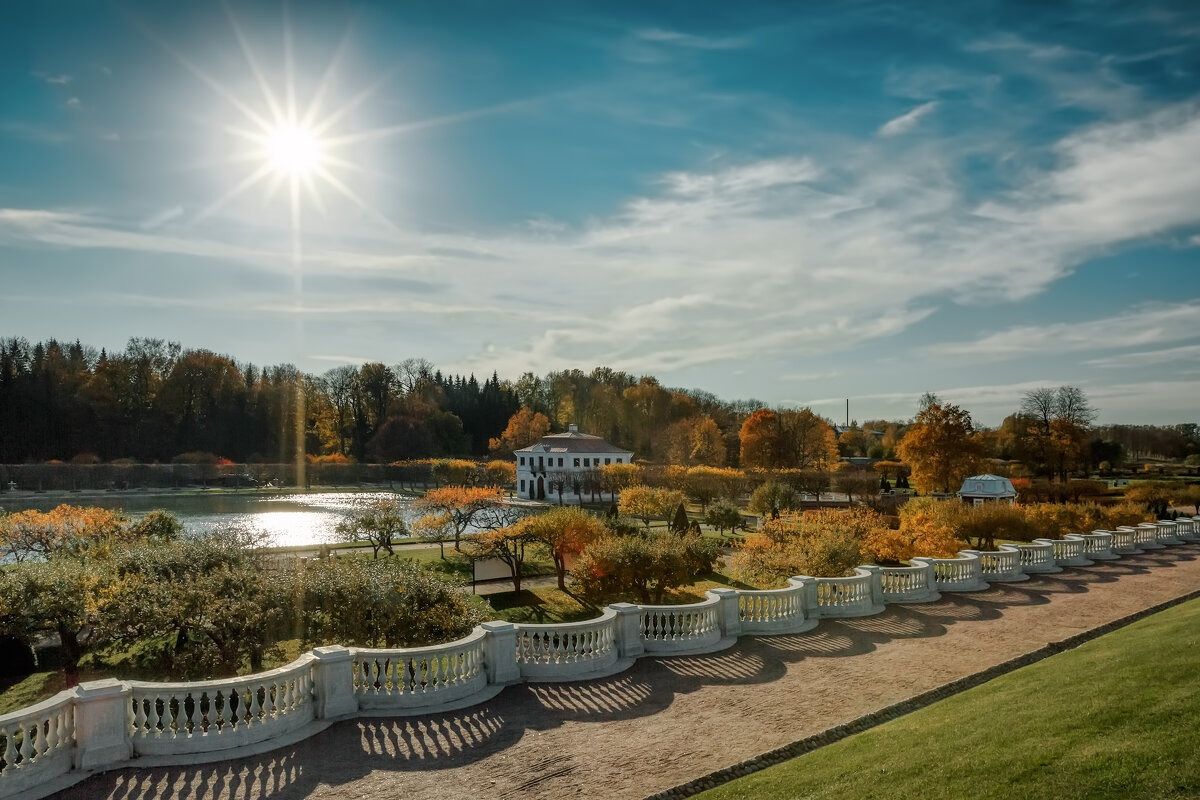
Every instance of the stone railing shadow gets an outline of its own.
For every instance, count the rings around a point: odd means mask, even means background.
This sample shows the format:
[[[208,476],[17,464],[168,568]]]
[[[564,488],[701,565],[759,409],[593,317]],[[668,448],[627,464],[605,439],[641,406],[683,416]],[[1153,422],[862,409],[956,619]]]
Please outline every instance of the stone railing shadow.
[[[235,782],[239,796],[303,796],[310,788],[303,768],[288,760],[296,753],[326,761],[331,747],[344,757],[321,769],[323,782],[351,781],[369,771],[444,769],[475,761],[513,745],[528,732],[547,730],[568,722],[617,720],[649,716],[671,705],[675,698],[710,685],[758,685],[778,680],[798,661],[863,655],[892,640],[944,636],[953,624],[1000,618],[1009,607],[1047,604],[1055,594],[1088,592],[1090,586],[1196,559],[1196,547],[1174,544],[1200,538],[1190,524],[1140,530],[1139,537],[1169,536],[1170,548],[1112,558],[1111,539],[1102,532],[987,552],[964,551],[954,558],[916,559],[910,567],[863,566],[845,578],[794,577],[778,591],[712,589],[702,602],[681,606],[613,604],[595,619],[574,623],[530,625],[488,621],[462,640],[429,647],[401,649],[322,647],[275,671],[225,680],[186,684],[95,681],[17,713],[0,716],[0,797],[40,797],[83,780],[92,771],[117,770],[91,780],[64,796],[145,797],[148,784],[163,798],[218,797]],[[336,735],[322,732],[337,723]]]

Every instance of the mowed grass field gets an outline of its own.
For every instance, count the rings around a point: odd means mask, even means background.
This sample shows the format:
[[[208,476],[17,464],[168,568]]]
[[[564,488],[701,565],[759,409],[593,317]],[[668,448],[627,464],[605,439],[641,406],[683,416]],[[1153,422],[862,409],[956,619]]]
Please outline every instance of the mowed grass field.
[[[1176,607],[878,727],[699,795],[703,800],[823,798],[921,798],[927,800],[1070,798],[1200,798],[1200,599]]]

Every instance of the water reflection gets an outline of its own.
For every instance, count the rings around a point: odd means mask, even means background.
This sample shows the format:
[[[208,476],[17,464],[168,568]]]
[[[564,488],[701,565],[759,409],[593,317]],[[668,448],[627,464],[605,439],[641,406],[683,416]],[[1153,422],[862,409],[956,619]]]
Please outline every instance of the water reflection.
[[[264,495],[249,492],[235,494],[215,492],[183,495],[163,494],[127,495],[31,497],[22,499],[0,498],[0,508],[10,512],[28,509],[49,510],[62,503],[124,510],[131,518],[139,518],[150,510],[161,509],[174,513],[189,534],[202,534],[216,527],[232,525],[263,531],[275,546],[287,546],[332,543],[339,539],[335,529],[340,522],[371,503],[383,499],[396,500],[407,506],[411,498],[389,492],[331,492]],[[418,515],[410,512],[408,522],[413,521]]]

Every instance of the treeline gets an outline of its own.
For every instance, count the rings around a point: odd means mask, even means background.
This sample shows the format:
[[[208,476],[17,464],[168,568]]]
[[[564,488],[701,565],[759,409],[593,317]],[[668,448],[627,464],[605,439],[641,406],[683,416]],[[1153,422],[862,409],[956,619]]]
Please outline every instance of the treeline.
[[[771,410],[758,400],[725,401],[706,391],[664,387],[654,378],[606,368],[555,371],[539,377],[528,371],[515,381],[444,374],[425,359],[337,367],[315,376],[288,364],[260,367],[202,349],[188,349],[160,339],[132,339],[120,354],[84,345],[0,339],[0,463],[95,462],[202,463],[215,455],[236,463],[291,464],[299,450],[313,457],[376,463],[491,454],[498,458],[572,423],[652,462],[689,466],[828,470],[839,457],[896,460],[916,421],[873,420],[840,429],[808,410]],[[1095,412],[1080,388],[1063,387],[1026,392],[1018,409],[991,431],[971,423],[968,411],[938,401],[939,407],[963,414],[962,434],[952,445],[976,462],[989,459],[1007,474],[1054,477],[1118,470],[1132,460],[1200,458],[1200,428],[1195,424],[1164,426],[1094,426]],[[922,397],[917,420],[938,398]]]

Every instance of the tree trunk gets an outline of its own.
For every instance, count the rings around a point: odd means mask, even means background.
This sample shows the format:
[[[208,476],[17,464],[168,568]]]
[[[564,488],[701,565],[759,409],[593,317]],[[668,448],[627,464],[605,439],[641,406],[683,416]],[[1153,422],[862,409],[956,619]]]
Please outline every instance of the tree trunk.
[[[67,687],[78,685],[79,681],[78,663],[82,654],[80,645],[78,640],[77,631],[68,629],[61,625],[57,627],[61,644],[61,655]]]

